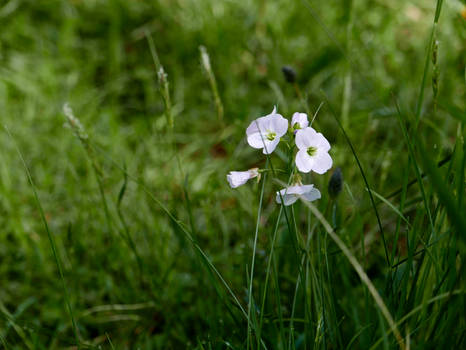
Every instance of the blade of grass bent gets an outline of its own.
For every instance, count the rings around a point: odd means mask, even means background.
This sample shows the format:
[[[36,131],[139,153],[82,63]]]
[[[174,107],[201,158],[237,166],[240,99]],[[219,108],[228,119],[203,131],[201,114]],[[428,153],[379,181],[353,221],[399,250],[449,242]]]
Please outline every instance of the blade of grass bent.
[[[370,191],[377,197],[377,198],[383,202],[388,206],[409,226],[410,226],[410,224],[408,220],[394,205],[381,195],[375,191],[373,190]]]
[[[444,293],[436,296],[428,300],[425,304],[430,304],[442,299],[456,295],[462,294],[466,293],[462,290],[454,290],[456,291],[448,292]],[[407,320],[422,309],[425,305],[419,305],[406,314],[396,322],[396,325],[399,326],[401,325]],[[377,349],[378,345],[383,341],[383,337],[381,337],[375,342],[369,350],[373,350]],[[392,329],[387,332],[392,333]]]
[[[19,156],[26,173],[28,181],[31,186],[36,204],[38,208],[40,214],[41,220],[43,224],[49,240],[55,262],[58,270],[64,293],[65,302],[67,306],[71,321],[76,343],[79,350],[80,348],[80,342],[78,334],[77,326],[71,305],[68,292],[65,281],[61,263],[57,250],[56,244],[53,236],[49,228],[37,191],[36,187],[31,174],[24,158],[16,142],[11,133],[6,125],[4,125],[4,128],[11,139],[14,145]]]
[[[7,349],[6,337],[8,336],[8,329],[9,327],[13,328],[18,335],[23,341],[29,350],[30,349],[34,349],[34,347],[27,338],[25,333],[24,332],[22,327],[17,324],[14,317],[7,309],[4,305],[2,301],[0,299],[0,313],[4,316],[8,323],[7,324],[6,329],[2,332],[0,334],[0,339],[2,342],[5,349]]]
[[[336,116],[336,114],[331,105],[326,95],[324,93],[324,97],[326,100],[332,115],[342,132],[351,150],[356,161],[362,177],[367,188],[372,206],[376,216],[383,243],[386,261],[388,266],[392,266],[391,265],[383,227],[381,221],[373,195],[364,171],[357,155],[350,139],[346,132],[341,123]]]
[[[311,203],[306,201],[301,197],[302,202],[310,209],[326,230],[328,234],[341,250],[355,270],[364,284],[365,284],[384,317],[385,318],[394,334],[397,341],[401,349],[405,350],[405,344],[403,339],[393,318],[383,300],[375,287],[367,275],[358,261],[345,244],[335,232],[319,210]]]
[[[228,284],[207,255],[196,242],[184,224],[174,216],[170,210],[157,198],[154,195],[150,189],[139,179],[129,173],[124,169],[103,150],[99,148],[96,148],[111,162],[113,166],[128,176],[128,178],[139,186],[148,196],[153,202],[157,204],[181,231],[186,237],[195,250],[197,250],[202,258],[207,267],[213,271],[235,303],[240,310],[245,319],[247,320],[247,313],[243,306]]]

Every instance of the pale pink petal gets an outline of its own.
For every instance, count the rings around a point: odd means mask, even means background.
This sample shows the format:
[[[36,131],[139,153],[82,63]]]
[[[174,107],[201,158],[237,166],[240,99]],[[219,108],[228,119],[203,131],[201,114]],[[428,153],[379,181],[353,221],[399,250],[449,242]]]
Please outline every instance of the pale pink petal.
[[[255,132],[257,133],[253,133],[247,136],[247,141],[250,146],[254,148],[260,149],[264,147],[264,144],[267,140],[264,134],[262,137],[260,132]]]
[[[246,130],[246,135],[248,136],[258,132],[259,128],[258,130],[257,118],[256,120],[252,121],[249,125]]]
[[[296,145],[300,150],[302,149],[306,149],[311,146],[315,146],[313,141],[318,133],[313,129],[314,128],[308,127],[304,129],[302,129],[297,131],[295,141]]]
[[[263,140],[265,145],[263,150],[263,154],[270,154],[274,151],[278,144],[281,138],[277,137],[272,141],[271,141],[267,139]]]
[[[297,167],[300,172],[306,173],[310,172],[314,165],[314,157],[309,156],[309,155],[306,148],[303,148],[298,151],[295,158],[296,164]]]
[[[274,131],[277,135],[277,137],[281,137],[287,132],[288,128],[288,120],[283,117],[283,116],[279,114],[276,114],[271,117],[271,122],[270,129]]]
[[[304,199],[308,201],[313,201],[321,198],[321,194],[319,190],[315,188],[313,188],[309,190],[302,194],[303,199]]]
[[[320,150],[327,151],[327,152],[329,151],[331,147],[327,139],[321,133],[317,133],[316,142],[316,148],[318,148]]]
[[[276,193],[276,201],[278,204],[282,204],[282,198],[283,200],[283,204],[286,206],[288,206],[294,203],[298,200],[298,196],[297,196],[294,194],[288,194],[288,190],[289,189],[285,188]],[[280,195],[281,193],[281,197]]]
[[[299,129],[303,129],[309,126],[307,125],[309,124],[307,114],[303,113],[295,112],[292,117],[292,121],[291,124],[294,129],[296,123],[297,125],[298,123]]]
[[[246,131],[248,144],[254,148],[263,149],[263,154],[269,154],[273,152],[280,141],[280,137],[286,133],[288,126],[288,121],[280,115],[276,113],[276,109],[275,107],[271,114],[259,118],[251,122]],[[269,133],[275,133],[275,139],[270,141],[267,137]]]
[[[320,190],[315,189],[313,185],[296,185],[280,190],[276,195],[276,202],[282,205],[282,198],[284,206],[288,206],[294,203],[300,198],[307,201],[313,201],[317,199],[321,198]]]
[[[315,186],[311,184],[309,185],[300,185],[289,187],[289,191],[291,190],[292,192],[290,193],[294,193],[298,195],[302,195],[310,191]]]
[[[315,161],[312,167],[313,171],[319,174],[323,174],[331,168],[333,163],[332,159],[328,153],[329,152],[323,152],[319,151],[315,157]]]
[[[259,130],[265,130],[264,125],[264,123],[267,121],[266,116],[265,117],[261,117],[256,119],[252,121],[246,130],[246,133],[248,136],[255,133],[259,132]]]
[[[250,171],[245,171],[241,172],[235,171],[231,171],[227,176],[227,180],[232,188],[236,188],[240,186],[245,184],[247,181],[253,177]]]

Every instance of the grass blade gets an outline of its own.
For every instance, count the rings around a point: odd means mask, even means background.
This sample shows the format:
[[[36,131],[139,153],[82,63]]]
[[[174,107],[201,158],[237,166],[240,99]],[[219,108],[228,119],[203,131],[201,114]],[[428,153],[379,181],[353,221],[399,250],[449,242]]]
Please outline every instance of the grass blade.
[[[64,294],[65,302],[66,303],[71,321],[77,347],[80,349],[80,342],[78,334],[78,330],[70,300],[64,276],[60,259],[57,250],[56,244],[53,236],[50,230],[38,195],[37,190],[28,167],[24,158],[15,140],[6,125],[4,125],[5,130],[12,141],[13,142],[22,164],[24,168],[30,185],[32,189],[35,201],[40,214],[41,220],[47,234],[52,251],[55,262],[58,270]]]

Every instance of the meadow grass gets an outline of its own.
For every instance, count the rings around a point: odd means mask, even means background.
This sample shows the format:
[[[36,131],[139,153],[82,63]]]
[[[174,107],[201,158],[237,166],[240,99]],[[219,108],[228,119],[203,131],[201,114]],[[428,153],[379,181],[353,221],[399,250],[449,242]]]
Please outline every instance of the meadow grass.
[[[86,0],[0,1],[0,265],[0,349],[458,349],[465,348],[464,258],[466,233],[465,186],[466,147],[464,140],[466,117],[466,5],[460,1],[299,0],[255,1],[162,0],[154,1]],[[306,112],[332,145],[333,169],[323,175],[303,175],[303,182],[316,184],[323,198],[311,203],[299,201],[289,208],[275,203],[276,192],[293,181],[294,162],[292,150],[280,147],[268,157],[246,144],[245,129],[257,117],[270,113],[274,105],[288,120],[295,111]],[[226,173],[256,167],[266,169],[260,177],[235,190],[227,186]],[[327,187],[336,166],[343,172],[342,191],[337,194]],[[281,67],[290,65],[297,73],[295,82],[286,82]]]

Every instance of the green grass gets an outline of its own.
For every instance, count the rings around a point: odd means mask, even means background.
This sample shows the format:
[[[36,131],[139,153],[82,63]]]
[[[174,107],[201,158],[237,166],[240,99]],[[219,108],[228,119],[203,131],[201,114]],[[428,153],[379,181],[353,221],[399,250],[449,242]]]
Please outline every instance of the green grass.
[[[309,1],[249,1],[168,0],[150,1],[93,0],[4,0],[0,2],[0,336],[0,349],[266,349],[460,349],[466,347],[464,280],[466,225],[465,218],[466,26],[464,1],[439,1]],[[275,192],[291,181],[294,154],[283,145],[268,158],[245,143],[245,130],[251,121],[270,112],[275,104],[287,119],[296,111],[318,113],[313,126],[331,141],[334,166],[343,169],[343,191],[334,199],[326,191],[332,171],[322,175],[303,175],[303,182],[316,184],[323,198],[309,205],[300,201],[288,208],[275,203]],[[233,191],[225,177],[229,171],[254,168],[267,168],[260,182],[253,181]],[[288,64],[298,72],[295,85],[286,82],[280,69]],[[62,108],[67,102],[84,129],[71,126]]]

